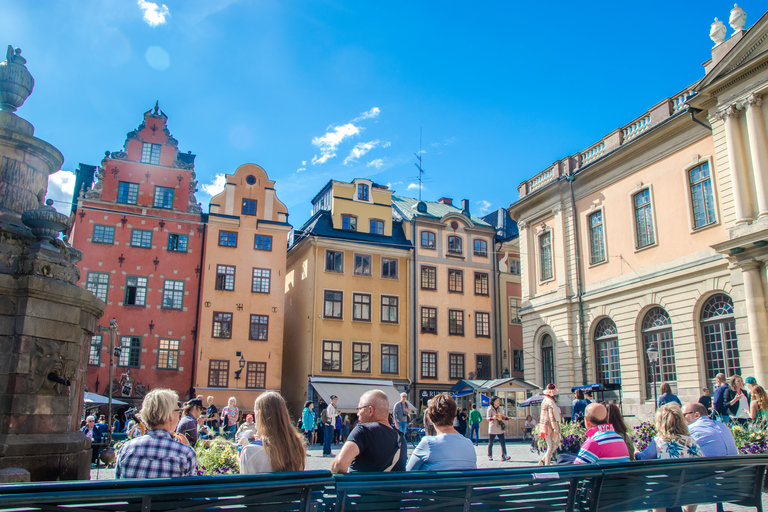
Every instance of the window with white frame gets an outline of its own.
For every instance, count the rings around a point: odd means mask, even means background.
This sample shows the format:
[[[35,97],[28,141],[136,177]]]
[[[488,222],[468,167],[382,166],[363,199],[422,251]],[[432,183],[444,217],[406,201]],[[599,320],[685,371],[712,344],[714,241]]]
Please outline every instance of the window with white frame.
[[[124,305],[139,306],[145,306],[148,281],[146,277],[136,276],[127,276],[126,280],[124,301]]]
[[[118,367],[131,367],[136,368],[140,367],[141,351],[142,340],[140,337],[128,336],[121,336],[120,345],[121,350],[118,360]]]
[[[178,370],[179,366],[180,340],[174,339],[166,339],[162,338],[159,340],[158,351],[158,356],[157,369],[163,369]]]
[[[590,250],[590,264],[596,264],[605,261],[605,246],[603,222],[603,214],[602,210],[598,210],[588,216],[589,228]]]
[[[252,293],[270,293],[270,287],[271,269],[255,268],[253,269],[252,286]]]
[[[174,193],[174,189],[166,187],[155,186],[153,205],[155,208],[172,209],[173,207]]]
[[[88,365],[95,366],[100,366],[100,361],[102,349],[103,338],[101,334],[97,334],[92,336],[91,337],[90,349],[89,354]]]
[[[633,200],[635,216],[636,240],[638,249],[655,244],[655,235],[654,231],[652,207],[649,188],[633,195]]]
[[[354,274],[357,275],[371,276],[371,255],[354,254]]]
[[[86,290],[90,291],[98,298],[105,302],[107,301],[110,273],[94,272],[89,271],[86,280]]]
[[[551,231],[544,231],[539,237],[540,267],[540,281],[547,281],[553,279],[553,265],[552,242],[552,235]]]
[[[115,226],[94,225],[93,235],[91,241],[94,243],[98,243],[113,244],[114,242]]]
[[[184,281],[180,280],[171,280],[167,279],[164,280],[162,301],[162,308],[167,309],[174,309],[179,310],[183,309],[184,285]]]
[[[142,150],[141,159],[141,163],[147,163],[155,165],[160,165],[161,144],[143,143]]]
[[[133,229],[131,233],[131,247],[152,248],[152,239],[153,231],[149,230]]]
[[[716,222],[715,204],[711,176],[708,162],[705,162],[688,171],[689,180],[693,213],[693,220],[694,228],[699,228]]]

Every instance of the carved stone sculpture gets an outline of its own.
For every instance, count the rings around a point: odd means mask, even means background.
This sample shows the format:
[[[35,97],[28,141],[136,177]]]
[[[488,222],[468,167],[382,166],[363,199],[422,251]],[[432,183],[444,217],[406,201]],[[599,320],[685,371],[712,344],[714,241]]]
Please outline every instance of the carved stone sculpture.
[[[729,24],[734,31],[737,32],[743,30],[746,23],[747,16],[743,8],[739,7],[738,4],[734,4],[734,9],[732,9],[730,13]]]
[[[718,20],[716,17],[711,25],[710,34],[710,39],[714,42],[716,46],[724,42],[727,30],[723,22]]]
[[[0,110],[11,112],[15,112],[24,102],[31,93],[34,87],[34,79],[25,66],[26,61],[21,55],[21,49],[18,48],[14,49],[10,44],[7,49],[6,61],[0,63]]]

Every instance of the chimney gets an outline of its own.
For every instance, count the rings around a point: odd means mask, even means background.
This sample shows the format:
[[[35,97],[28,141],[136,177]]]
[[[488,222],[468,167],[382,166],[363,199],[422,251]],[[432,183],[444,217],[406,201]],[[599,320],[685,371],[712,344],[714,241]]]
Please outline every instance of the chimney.
[[[439,200],[438,198],[438,203],[449,205],[453,206],[452,202],[452,198],[442,197]]]
[[[469,217],[470,213],[469,205],[470,201],[467,199],[462,199],[461,202],[461,208],[462,212],[465,216]]]

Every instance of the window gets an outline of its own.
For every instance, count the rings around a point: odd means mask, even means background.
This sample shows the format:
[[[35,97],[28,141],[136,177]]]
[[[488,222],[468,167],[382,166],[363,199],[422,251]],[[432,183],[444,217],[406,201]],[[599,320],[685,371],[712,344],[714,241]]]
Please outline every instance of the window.
[[[448,291],[451,293],[463,293],[463,271],[454,269],[448,269]]]
[[[542,233],[539,237],[540,267],[540,281],[547,281],[553,279],[552,243],[552,234],[550,230]]]
[[[464,335],[464,312],[460,310],[448,310],[449,326],[449,335]]]
[[[354,254],[354,274],[358,275],[371,276],[371,255],[364,255]]]
[[[474,239],[474,254],[478,256],[488,256],[487,241],[482,239]]]
[[[667,312],[662,308],[654,306],[645,316],[642,324],[643,354],[645,363],[646,399],[651,399],[653,395],[653,387],[662,382],[668,382],[672,388],[673,393],[676,393],[676,368],[671,320]],[[652,343],[659,352],[659,360],[654,364],[650,363],[646,354]]]
[[[370,222],[370,233],[372,234],[383,235],[384,233],[384,222],[379,220],[371,219]]]
[[[246,388],[253,389],[266,389],[266,362],[248,362],[246,370]]]
[[[141,163],[149,163],[155,165],[160,165],[161,144],[143,143],[142,150],[141,159]]]
[[[98,298],[107,303],[110,273],[94,272],[88,272],[85,286],[86,290],[90,291]]]
[[[180,340],[164,339],[159,339],[158,352],[158,358],[157,369],[165,369],[178,370],[179,362],[180,344]]]
[[[175,252],[187,252],[188,242],[188,235],[174,234],[169,234],[168,241],[168,250]]]
[[[370,373],[371,369],[371,360],[370,356],[371,348],[371,343],[360,343],[352,342],[352,372],[361,372]]]
[[[245,199],[245,197],[242,201],[242,206],[241,213],[244,215],[255,216],[256,214],[257,201],[252,199]]]
[[[137,200],[139,188],[139,186],[137,183],[125,182],[119,182],[118,189],[117,202],[125,204],[137,204]]]
[[[422,379],[426,378],[437,379],[437,352],[421,352],[421,375]]]
[[[101,334],[91,336],[91,338],[88,365],[96,366],[100,366],[100,361],[102,349],[102,341],[103,339]]]
[[[396,345],[381,344],[381,373],[396,374],[398,373],[399,347]]]
[[[475,333],[476,337],[490,337],[490,313],[484,312],[475,312]]]
[[[509,273],[516,275],[520,275],[521,271],[520,259],[510,259],[509,262]]]
[[[145,306],[147,289],[147,277],[131,276],[127,276],[126,281],[124,301],[124,305],[141,306]]]
[[[153,231],[149,230],[133,229],[131,233],[131,246],[135,247],[150,248],[152,247],[152,239]]]
[[[589,215],[588,220],[589,224],[590,258],[590,264],[596,264],[606,260],[604,240],[604,234],[602,214],[602,210],[599,210]]]
[[[328,272],[343,272],[343,261],[344,253],[342,252],[326,250],[326,261],[325,270]]]
[[[653,217],[650,199],[650,191],[646,189],[634,195],[633,203],[634,202],[636,230],[637,248],[646,247],[655,243],[655,239],[653,223]]]
[[[425,248],[434,249],[436,248],[436,237],[434,232],[428,231],[421,231],[421,247]]]
[[[720,293],[709,298],[702,309],[700,320],[703,336],[706,371],[706,378],[713,384],[717,373],[723,372],[726,376],[741,374],[740,359],[737,336],[735,327],[734,308],[732,299],[728,295]]]
[[[449,379],[454,380],[454,379],[459,380],[464,379],[465,373],[465,354],[458,354],[450,353],[449,356]]]
[[[371,294],[365,294],[353,293],[353,320],[366,321],[371,321]]]
[[[237,232],[221,231],[219,233],[219,241],[218,245],[221,246],[237,247]]]
[[[618,332],[615,323],[609,318],[604,318],[598,324],[595,330],[594,338],[597,361],[596,366],[598,383],[621,383],[620,370],[618,340]]]
[[[520,372],[524,372],[524,354],[523,350],[513,349],[512,354],[513,352],[513,371]]]
[[[381,295],[381,322],[386,323],[398,323],[399,319],[398,306],[399,298],[395,296],[389,296]]]
[[[252,292],[257,293],[270,293],[270,285],[271,271],[270,269],[255,268],[253,269],[252,286]]]
[[[422,266],[421,269],[421,289],[426,290],[432,290],[436,291],[436,267]]]
[[[448,236],[448,253],[457,254],[462,254],[462,238],[457,236]]]
[[[694,228],[699,228],[716,222],[715,207],[712,186],[708,161],[688,171],[691,190],[691,199],[693,211]]]
[[[232,331],[232,313],[214,312],[213,315],[212,338],[230,339]]]
[[[480,355],[476,355],[476,379],[480,379],[487,380],[491,379],[491,355]]]
[[[398,260],[396,259],[382,257],[382,278],[398,279]]]
[[[183,310],[184,281],[180,280],[166,280],[164,282],[161,308]]]
[[[249,340],[268,341],[268,333],[269,317],[265,315],[255,315],[251,314],[250,319]]]
[[[260,235],[255,235],[254,250],[272,251],[272,236]]]
[[[235,274],[236,266],[217,265],[217,270],[215,286],[216,290],[234,291]]]
[[[342,308],[343,292],[339,291],[326,291],[324,295],[324,318],[331,318],[342,319]]]
[[[221,387],[226,388],[228,385],[229,361],[225,360],[209,360],[209,368],[208,387]]]
[[[426,333],[437,334],[437,309],[430,307],[421,307],[421,332]]]
[[[156,208],[173,209],[174,192],[173,188],[162,187],[156,186],[154,194],[153,206]]]
[[[112,226],[95,225],[94,228],[92,238],[92,242],[97,243],[113,244],[114,240],[115,228]]]
[[[357,196],[358,200],[365,201],[369,201],[369,186],[365,184],[358,184],[357,190],[358,192]]]
[[[474,273],[475,289],[475,295],[482,295],[486,296],[489,295],[489,275],[486,273]]]
[[[357,231],[357,217],[349,215],[342,215],[342,229],[346,230]]]
[[[324,340],[323,343],[322,366],[322,371],[341,371],[341,341],[332,341]]]
[[[551,383],[555,383],[554,356],[553,342],[552,337],[548,334],[546,334],[542,337],[541,344],[542,378],[543,376],[542,386],[545,387]]]
[[[131,367],[136,368],[140,367],[141,350],[142,340],[140,337],[126,336],[121,336],[120,343],[121,352],[118,361],[118,367]]]
[[[520,299],[514,298],[509,298],[509,319],[510,323],[517,324],[522,323],[520,315]]]

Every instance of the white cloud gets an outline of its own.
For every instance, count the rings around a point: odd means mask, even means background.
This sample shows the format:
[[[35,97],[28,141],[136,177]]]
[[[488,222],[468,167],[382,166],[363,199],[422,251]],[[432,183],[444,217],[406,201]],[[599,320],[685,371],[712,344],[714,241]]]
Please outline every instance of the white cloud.
[[[336,151],[340,143],[345,139],[351,137],[360,133],[360,127],[348,122],[347,124],[339,126],[331,126],[324,136],[312,138],[312,144],[320,149],[321,156],[313,155],[312,162],[313,165],[325,163],[328,160],[336,156]]]
[[[492,203],[489,202],[485,200],[481,200],[479,201],[475,201],[479,208],[478,211],[479,216],[481,216],[485,215],[491,211],[491,209]]]
[[[203,192],[211,196],[218,194],[224,190],[226,183],[226,179],[225,174],[221,173],[215,175],[213,182],[209,184],[205,184],[201,185]]]
[[[452,144],[456,142],[456,137],[449,137],[444,139],[440,142],[431,143],[431,147],[436,147],[447,146]]]
[[[54,207],[61,213],[69,216],[71,209],[71,204],[74,192],[75,182],[76,177],[74,172],[61,170],[49,176],[48,185],[47,198],[54,200]]]
[[[171,15],[166,5],[159,5],[156,3],[145,0],[138,0],[137,4],[143,12],[143,19],[150,27],[155,27],[166,23],[166,17]]]
[[[303,160],[301,163],[302,166],[306,166],[307,162],[306,160]]]
[[[406,188],[407,191],[416,190],[418,190],[420,185],[418,184],[420,183],[410,183]],[[422,188],[426,188],[423,186],[422,184]]]
[[[367,119],[376,118],[380,115],[380,110],[378,107],[374,107],[366,112],[361,113],[359,116],[351,121],[354,122]]]
[[[301,167],[296,170],[297,174],[299,172],[305,171],[306,169],[305,167]]]
[[[367,153],[372,149],[379,145],[383,147],[387,147],[391,144],[389,142],[381,143],[378,139],[373,141],[367,142],[363,142],[356,144],[350,153],[348,157],[344,160],[343,164],[346,165],[353,162],[357,161],[357,159],[363,156]]]
[[[376,159],[367,163],[367,167],[373,167],[377,169],[380,169],[384,164],[383,159]],[[388,187],[390,186],[389,184]]]

